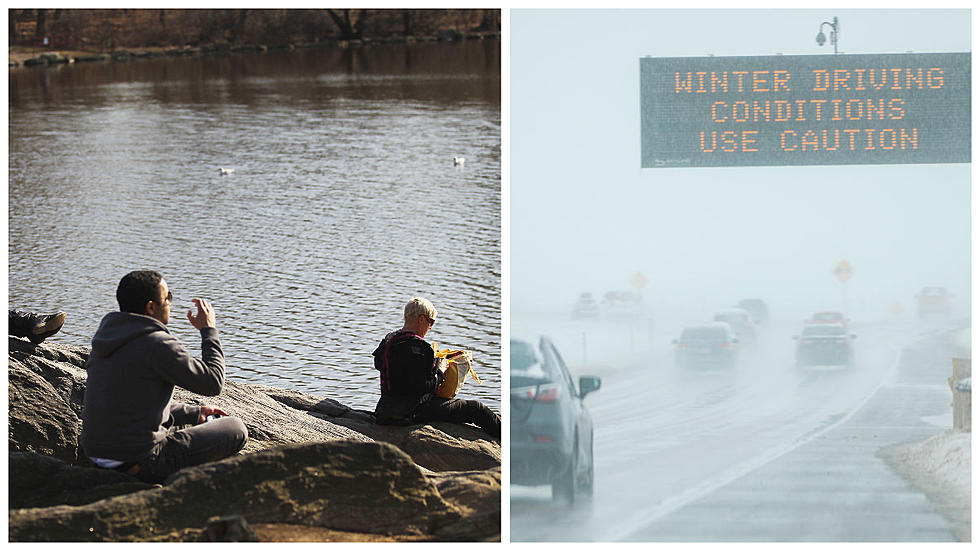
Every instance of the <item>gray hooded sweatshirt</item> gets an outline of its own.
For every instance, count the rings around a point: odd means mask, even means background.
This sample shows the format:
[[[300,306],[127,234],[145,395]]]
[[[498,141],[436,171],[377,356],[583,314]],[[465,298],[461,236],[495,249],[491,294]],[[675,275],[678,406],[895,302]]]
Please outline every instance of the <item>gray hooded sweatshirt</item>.
[[[174,387],[178,386],[195,393],[207,396],[219,395],[223,384],[225,367],[216,328],[201,328],[203,361],[193,358],[179,340],[170,333],[166,325],[149,316],[124,312],[111,312],[104,317],[92,341],[91,353],[86,365],[87,379],[84,402],[81,444],[87,456],[135,463],[150,455],[155,446],[166,438],[169,426],[196,423],[201,407],[171,402]]]

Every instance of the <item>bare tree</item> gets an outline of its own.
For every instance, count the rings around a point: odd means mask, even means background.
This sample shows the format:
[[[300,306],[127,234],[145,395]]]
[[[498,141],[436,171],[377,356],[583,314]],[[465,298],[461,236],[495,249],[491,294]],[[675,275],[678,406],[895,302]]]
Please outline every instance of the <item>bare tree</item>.
[[[332,9],[326,9],[328,14],[340,30],[341,35],[340,38],[344,40],[359,39],[361,35],[360,27],[357,23],[352,21],[352,9],[341,9],[342,15],[337,13]]]
[[[13,45],[16,41],[17,31],[16,18],[16,14],[17,10],[11,9],[8,12],[8,46]]]
[[[477,30],[486,31],[500,31],[500,11],[496,9],[485,9],[482,20]]]
[[[405,36],[413,36],[413,15],[412,10],[405,9],[407,10],[402,10],[403,30]]]
[[[246,21],[249,10],[247,9],[239,9],[237,11],[231,36],[231,42],[243,42],[245,35]]]
[[[44,36],[46,33],[46,9],[36,9],[36,15],[35,36]]]

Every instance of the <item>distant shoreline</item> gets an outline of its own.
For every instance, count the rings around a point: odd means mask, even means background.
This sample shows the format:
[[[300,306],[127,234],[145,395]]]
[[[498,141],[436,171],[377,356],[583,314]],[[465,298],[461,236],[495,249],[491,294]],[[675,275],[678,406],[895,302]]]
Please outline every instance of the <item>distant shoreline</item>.
[[[237,53],[260,53],[309,49],[352,49],[384,44],[443,43],[450,43],[477,40],[499,40],[502,35],[498,32],[485,32],[464,34],[452,32],[443,32],[436,36],[382,38],[372,39],[342,40],[331,40],[305,44],[289,44],[285,46],[272,46],[261,44],[250,44],[234,45],[224,42],[194,46],[139,47],[135,48],[118,49],[108,52],[77,50],[63,50],[22,46],[8,46],[8,69],[26,69],[81,62],[115,62],[158,57],[184,57],[225,56]]]

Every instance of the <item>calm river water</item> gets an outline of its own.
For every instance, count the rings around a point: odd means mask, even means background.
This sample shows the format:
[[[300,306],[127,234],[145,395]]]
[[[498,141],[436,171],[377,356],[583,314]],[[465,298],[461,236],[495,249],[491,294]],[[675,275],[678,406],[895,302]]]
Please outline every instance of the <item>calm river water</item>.
[[[199,355],[199,339],[183,314],[194,296],[209,298],[215,306],[230,379],[307,391],[372,411],[379,394],[371,353],[384,334],[400,326],[403,303],[416,294],[432,299],[440,315],[427,341],[473,351],[482,386],[468,380],[459,397],[480,399],[500,412],[500,174],[500,48],[497,40],[449,44],[386,45],[360,49],[236,55],[222,58],[173,58],[9,71],[9,306],[47,312],[63,310],[70,314],[63,330],[53,341],[87,346],[104,313],[117,309],[114,293],[120,277],[132,269],[155,269],[164,274],[175,297],[170,329]],[[464,168],[453,166],[455,156],[466,157]],[[234,174],[220,176],[219,167],[234,167]]]

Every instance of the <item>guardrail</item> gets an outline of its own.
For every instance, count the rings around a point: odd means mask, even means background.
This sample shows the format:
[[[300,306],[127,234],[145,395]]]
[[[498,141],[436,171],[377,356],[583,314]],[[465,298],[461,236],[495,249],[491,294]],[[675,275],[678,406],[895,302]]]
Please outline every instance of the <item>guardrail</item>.
[[[971,433],[971,407],[972,402],[971,381],[971,359],[952,358],[953,375],[948,380],[953,396],[952,406],[953,410],[953,423],[954,429]]]

